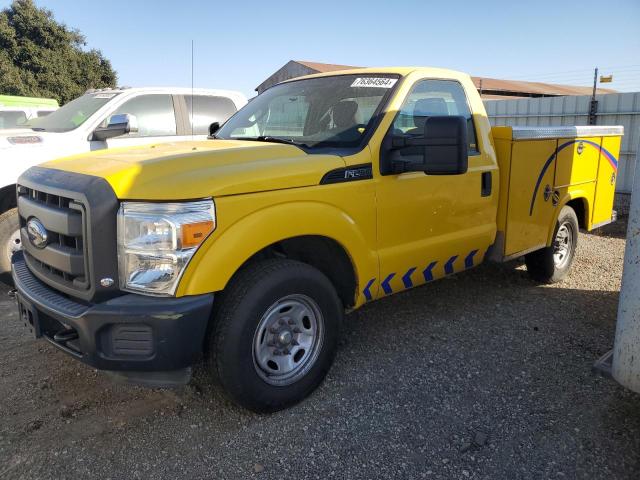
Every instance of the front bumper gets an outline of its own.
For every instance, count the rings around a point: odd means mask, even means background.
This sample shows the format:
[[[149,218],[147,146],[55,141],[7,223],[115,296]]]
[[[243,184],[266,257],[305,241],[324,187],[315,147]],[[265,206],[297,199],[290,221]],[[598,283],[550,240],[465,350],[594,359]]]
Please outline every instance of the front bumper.
[[[135,381],[145,383],[145,373],[147,378],[162,378],[159,372],[176,372],[190,367],[201,355],[206,329],[211,313],[214,295],[210,294],[178,298],[162,298],[131,294],[125,294],[97,304],[80,303],[50,288],[33,275],[27,266],[22,252],[18,252],[12,258],[12,274],[21,318],[32,329],[37,337],[43,337],[55,346],[83,362],[97,369],[115,372],[130,372]]]

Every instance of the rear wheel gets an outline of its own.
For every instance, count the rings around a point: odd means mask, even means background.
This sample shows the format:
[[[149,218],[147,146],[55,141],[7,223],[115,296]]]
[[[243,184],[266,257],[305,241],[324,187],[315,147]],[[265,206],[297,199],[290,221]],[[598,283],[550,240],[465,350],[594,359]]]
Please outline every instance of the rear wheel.
[[[565,206],[561,211],[557,221],[554,233],[554,239],[552,245],[526,255],[525,258],[527,269],[531,277],[538,281],[546,283],[555,283],[564,279],[567,275],[573,262],[577,245],[579,228],[577,216],[571,207]]]
[[[257,412],[270,412],[279,410],[302,400],[320,384],[333,362],[343,315],[343,307],[333,286],[324,274],[310,266],[296,261],[279,259],[260,262],[241,270],[222,294],[213,318],[214,326],[210,342],[210,370],[234,403]]]
[[[11,258],[13,254],[21,248],[21,243],[19,227],[19,219],[17,209],[13,208],[0,215],[0,276],[4,277],[9,275],[11,268]]]

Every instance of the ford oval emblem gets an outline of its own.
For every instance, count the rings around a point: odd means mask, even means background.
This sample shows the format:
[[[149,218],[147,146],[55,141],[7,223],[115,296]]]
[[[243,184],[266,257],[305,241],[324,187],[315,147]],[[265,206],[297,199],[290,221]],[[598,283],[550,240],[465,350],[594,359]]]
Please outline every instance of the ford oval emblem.
[[[27,223],[27,233],[30,241],[35,247],[40,249],[44,248],[47,244],[48,238],[47,231],[42,222],[35,217],[30,219]]]

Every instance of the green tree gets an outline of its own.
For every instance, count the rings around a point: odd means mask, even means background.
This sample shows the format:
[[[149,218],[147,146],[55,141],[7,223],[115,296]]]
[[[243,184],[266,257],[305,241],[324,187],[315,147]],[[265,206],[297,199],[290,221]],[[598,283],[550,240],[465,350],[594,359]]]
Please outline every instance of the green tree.
[[[116,87],[117,76],[110,63],[99,50],[91,49],[87,51],[85,37],[78,31],[56,21],[51,11],[36,6],[32,0],[15,0],[10,7],[0,11],[0,94],[55,98],[61,103],[65,103],[75,98],[91,88]]]

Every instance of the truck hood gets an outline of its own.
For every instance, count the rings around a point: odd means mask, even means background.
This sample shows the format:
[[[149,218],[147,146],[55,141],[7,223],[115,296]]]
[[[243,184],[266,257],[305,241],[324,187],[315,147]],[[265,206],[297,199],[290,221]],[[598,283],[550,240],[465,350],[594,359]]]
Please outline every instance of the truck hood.
[[[42,167],[102,177],[110,184],[119,199],[158,200],[175,200],[230,195],[317,185],[326,172],[346,166],[343,159],[335,155],[310,155],[295,146],[252,141],[218,140],[210,140],[201,142],[181,142],[106,150],[59,159],[45,163]]]

